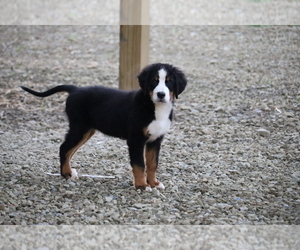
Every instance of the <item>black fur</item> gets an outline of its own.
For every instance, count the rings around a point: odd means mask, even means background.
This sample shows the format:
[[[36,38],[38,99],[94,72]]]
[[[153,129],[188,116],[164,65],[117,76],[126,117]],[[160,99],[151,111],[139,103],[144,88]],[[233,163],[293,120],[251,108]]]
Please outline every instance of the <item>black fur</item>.
[[[185,76],[183,72],[177,68],[169,64],[165,64],[157,63],[158,64],[153,64],[146,67],[145,67],[139,75],[138,78],[140,86],[145,91],[153,90],[157,83],[155,81],[155,77],[157,77],[157,72],[162,68],[166,69],[168,73],[167,77],[170,77],[170,91],[174,93],[176,98],[178,99],[178,95],[182,93],[187,85],[187,81]]]
[[[143,170],[145,169],[144,156],[144,151],[145,145],[150,149],[156,148],[157,156],[157,162],[162,136],[154,141],[147,142],[148,137],[144,130],[155,118],[155,106],[152,101],[149,93],[154,89],[157,84],[154,79],[157,75],[158,69],[165,68],[171,81],[167,85],[176,98],[185,89],[187,82],[185,76],[180,70],[168,64],[154,64],[147,67],[139,74],[138,79],[141,89],[134,91],[125,91],[98,86],[96,87],[85,87],[81,88],[71,85],[61,85],[44,92],[37,92],[25,87],[21,86],[22,89],[36,96],[42,97],[46,97],[59,92],[68,92],[69,95],[66,101],[66,111],[69,121],[69,129],[64,142],[60,148],[60,152],[61,172],[62,176],[67,177],[71,174],[65,166],[77,149],[82,143],[85,135],[93,134],[92,130],[98,130],[107,135],[116,137],[127,140],[129,150],[130,162],[133,167],[137,166]],[[136,188],[145,188],[145,185],[139,186],[137,184]],[[171,113],[169,119],[173,118]],[[72,152],[71,157],[68,152]]]

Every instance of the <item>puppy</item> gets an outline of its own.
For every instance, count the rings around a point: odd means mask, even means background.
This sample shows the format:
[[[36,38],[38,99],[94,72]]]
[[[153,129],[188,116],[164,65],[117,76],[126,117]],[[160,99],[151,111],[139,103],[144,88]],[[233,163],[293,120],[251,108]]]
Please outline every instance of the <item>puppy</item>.
[[[187,84],[186,78],[183,72],[177,68],[169,64],[156,63],[145,67],[138,76],[138,79],[141,89],[134,91],[124,91],[100,86],[80,88],[72,85],[61,85],[44,92],[37,92],[21,85],[22,89],[36,96],[45,97],[52,95],[58,92],[68,92],[69,95],[66,101],[66,112],[69,122],[69,130],[62,145],[60,147],[60,165],[61,175],[66,178],[74,177],[75,173],[71,168],[70,162],[76,151],[93,136],[96,130],[100,131],[107,135],[120,138],[126,140],[129,150],[130,163],[132,167],[135,188],[144,190],[152,187],[164,188],[163,184],[156,179],[156,170],[158,166],[159,154],[160,149],[163,138],[169,129],[172,121],[174,100],[183,92]]]

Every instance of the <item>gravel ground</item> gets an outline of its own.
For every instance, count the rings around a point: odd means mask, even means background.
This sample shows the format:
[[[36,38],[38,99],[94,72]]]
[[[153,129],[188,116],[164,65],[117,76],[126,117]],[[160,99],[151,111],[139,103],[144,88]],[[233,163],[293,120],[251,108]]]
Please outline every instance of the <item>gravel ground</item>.
[[[237,249],[250,250],[257,249],[284,250],[299,249],[299,236],[300,230],[299,226],[248,226],[244,225],[234,226],[198,226],[176,225],[161,225],[151,226],[147,225],[103,226],[96,226],[92,225],[84,226],[70,226],[63,225],[59,226],[4,226],[2,231],[3,239],[0,243],[0,249],[41,249],[45,250],[60,249],[80,250],[83,249],[120,249],[124,250],[157,249],[161,250],[168,249],[202,249],[206,250],[215,249]]]
[[[262,25],[299,25],[300,21],[299,14],[300,8],[300,4],[299,0],[218,0],[211,1],[203,0],[162,0],[158,1],[150,0],[150,6],[149,10],[150,16],[149,25]],[[7,25],[76,25],[119,25],[120,17],[120,0],[101,1],[93,0],[70,0],[58,1],[36,0],[21,0],[1,0],[0,5],[0,23]]]
[[[118,139],[111,138],[98,133],[78,152],[73,160],[73,166],[80,174],[113,175],[116,179],[105,179],[82,177],[77,181],[64,180],[57,176],[49,176],[44,172],[59,173],[58,150],[68,127],[64,111],[65,94],[59,94],[43,99],[36,98],[20,90],[17,86],[24,85],[41,91],[58,84],[118,86],[118,51],[119,31],[117,26],[1,26],[0,31],[0,144],[1,156],[0,225],[58,225],[62,224],[77,225],[105,224],[142,225],[172,224],[189,225],[300,225],[300,147],[299,143],[300,85],[300,27],[284,26],[151,26],[151,62],[165,62],[174,64],[185,72],[190,83],[176,104],[174,123],[163,144],[158,176],[167,188],[163,191],[139,192],[133,188],[126,143]]]

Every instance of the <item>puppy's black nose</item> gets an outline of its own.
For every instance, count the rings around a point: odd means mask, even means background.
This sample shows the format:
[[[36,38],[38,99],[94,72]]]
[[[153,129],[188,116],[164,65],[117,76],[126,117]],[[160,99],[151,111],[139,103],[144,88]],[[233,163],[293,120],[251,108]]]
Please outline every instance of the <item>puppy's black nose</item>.
[[[157,94],[158,98],[163,99],[164,98],[166,94],[163,92],[158,92]]]

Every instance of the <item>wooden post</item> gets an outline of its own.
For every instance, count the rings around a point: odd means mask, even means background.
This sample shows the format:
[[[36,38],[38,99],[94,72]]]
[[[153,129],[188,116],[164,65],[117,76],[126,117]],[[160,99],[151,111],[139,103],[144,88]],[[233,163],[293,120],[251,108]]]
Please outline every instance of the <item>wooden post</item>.
[[[119,71],[119,88],[125,90],[139,89],[137,76],[141,69],[149,63],[149,35],[150,31],[149,20],[149,16],[150,0],[121,0],[120,23],[120,48]]]

